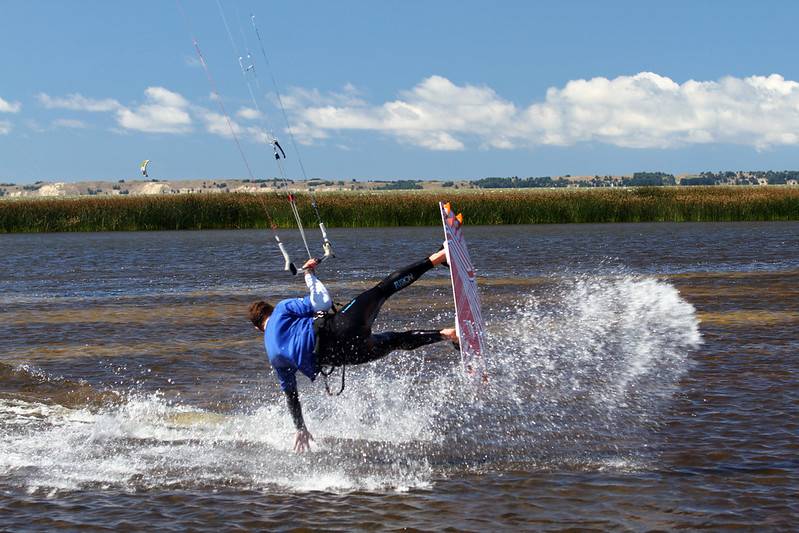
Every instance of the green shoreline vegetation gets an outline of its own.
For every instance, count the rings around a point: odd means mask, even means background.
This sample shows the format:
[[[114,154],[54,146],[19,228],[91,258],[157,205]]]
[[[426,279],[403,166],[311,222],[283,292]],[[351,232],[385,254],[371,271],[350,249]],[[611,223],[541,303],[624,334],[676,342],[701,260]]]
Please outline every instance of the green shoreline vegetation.
[[[469,225],[596,223],[622,222],[753,221],[799,220],[799,186],[698,186],[694,187],[662,187],[538,189],[402,191],[316,193],[315,197],[321,218],[328,228],[345,227],[432,226],[441,224],[437,201],[449,201],[457,212],[463,212]],[[278,228],[296,227],[286,193],[259,193],[182,194],[172,195],[8,199],[0,202],[0,233],[268,228],[270,224],[264,205]],[[295,193],[294,198],[305,225],[312,225],[317,221],[308,193]]]

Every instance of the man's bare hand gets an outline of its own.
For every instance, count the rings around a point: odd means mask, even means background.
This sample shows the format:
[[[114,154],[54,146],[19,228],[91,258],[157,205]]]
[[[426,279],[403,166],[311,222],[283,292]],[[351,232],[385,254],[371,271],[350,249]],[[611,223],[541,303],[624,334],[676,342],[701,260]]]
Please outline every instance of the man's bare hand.
[[[306,270],[313,274],[314,272],[315,274],[315,269],[319,262],[317,259],[311,258],[302,266],[303,270]]]
[[[310,433],[306,428],[304,428],[297,431],[295,438],[294,445],[293,449],[299,453],[306,452],[310,451],[310,441],[313,441],[314,439]]]

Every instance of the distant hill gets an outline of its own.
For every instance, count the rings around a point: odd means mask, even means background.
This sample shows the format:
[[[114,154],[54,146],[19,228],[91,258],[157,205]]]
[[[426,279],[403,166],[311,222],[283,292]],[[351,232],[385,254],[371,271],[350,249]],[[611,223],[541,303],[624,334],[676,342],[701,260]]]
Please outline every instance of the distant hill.
[[[117,182],[104,181],[64,182],[38,182],[32,185],[20,185],[9,183],[0,183],[0,196],[9,197],[42,197],[104,195],[144,195],[237,192],[266,192],[284,190],[281,181],[273,179],[265,180],[235,179],[227,180],[121,180]],[[459,188],[474,188],[473,183],[466,181],[438,181],[404,180],[400,182],[392,181],[373,181],[365,182],[334,180],[311,179],[288,183],[292,192],[380,190]]]
[[[380,190],[495,189],[529,188],[626,187],[687,185],[799,185],[799,171],[727,171],[727,172],[673,175],[660,172],[640,172],[627,175],[539,177],[489,177],[470,181],[398,180],[375,180],[366,182],[337,180],[315,179],[292,181],[288,185],[293,192],[332,192]],[[47,197],[101,195],[152,195],[198,193],[243,192],[249,193],[277,191],[283,189],[280,179],[180,180],[137,180],[66,182],[38,182],[32,185],[26,184],[0,183],[0,197]]]

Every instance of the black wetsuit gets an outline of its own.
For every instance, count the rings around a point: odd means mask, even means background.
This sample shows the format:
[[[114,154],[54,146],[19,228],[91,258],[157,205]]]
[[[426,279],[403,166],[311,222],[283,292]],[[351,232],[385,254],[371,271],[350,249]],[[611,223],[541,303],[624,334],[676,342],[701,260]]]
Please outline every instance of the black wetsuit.
[[[430,260],[426,258],[391,273],[374,287],[360,294],[341,309],[334,313],[330,313],[316,320],[314,326],[317,337],[316,351],[318,367],[360,364],[372,361],[383,357],[396,349],[409,350],[444,340],[438,330],[414,330],[399,332],[371,333],[372,325],[382,306],[390,296],[411,284],[434,266]]]

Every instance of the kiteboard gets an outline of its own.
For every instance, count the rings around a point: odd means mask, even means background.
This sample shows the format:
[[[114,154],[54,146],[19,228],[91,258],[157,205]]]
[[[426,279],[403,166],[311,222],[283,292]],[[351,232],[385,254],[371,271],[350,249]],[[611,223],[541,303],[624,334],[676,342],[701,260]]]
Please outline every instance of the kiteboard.
[[[466,243],[461,231],[463,220],[462,214],[455,215],[449,203],[440,203],[440,207],[444,229],[446,254],[450,270],[456,313],[456,331],[459,339],[462,368],[479,383],[487,381],[483,359],[485,348],[485,334],[473,265],[470,259]]]

